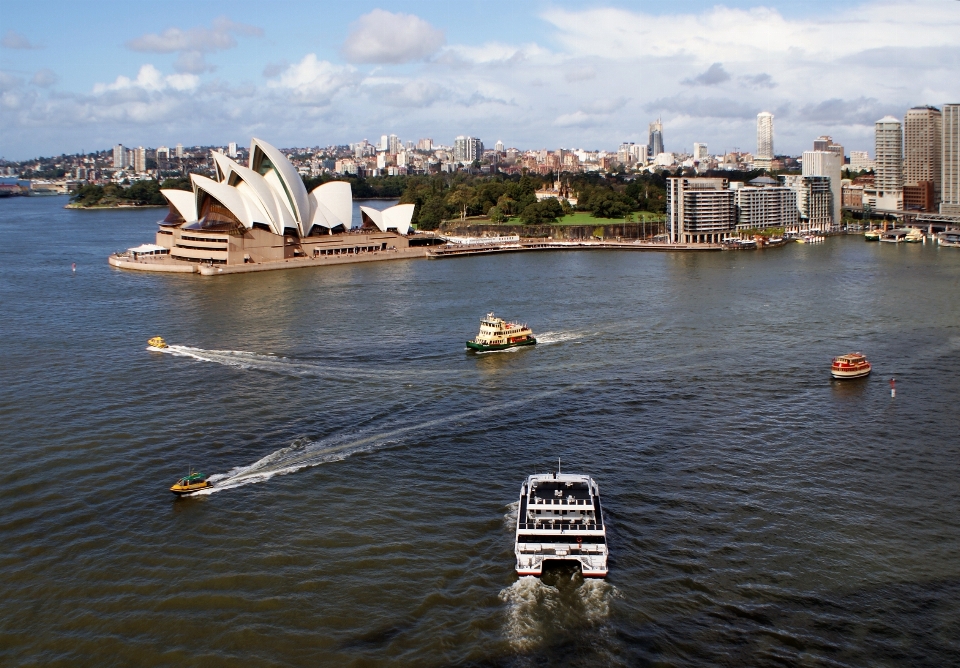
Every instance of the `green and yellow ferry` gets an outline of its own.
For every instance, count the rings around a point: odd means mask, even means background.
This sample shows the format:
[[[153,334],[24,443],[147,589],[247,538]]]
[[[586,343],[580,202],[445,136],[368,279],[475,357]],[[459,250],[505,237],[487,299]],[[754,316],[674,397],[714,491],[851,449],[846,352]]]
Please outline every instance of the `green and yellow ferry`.
[[[525,325],[507,322],[497,317],[491,311],[481,322],[480,331],[474,339],[466,342],[466,346],[470,349],[482,352],[508,349],[520,346],[535,345],[537,342],[531,330]]]

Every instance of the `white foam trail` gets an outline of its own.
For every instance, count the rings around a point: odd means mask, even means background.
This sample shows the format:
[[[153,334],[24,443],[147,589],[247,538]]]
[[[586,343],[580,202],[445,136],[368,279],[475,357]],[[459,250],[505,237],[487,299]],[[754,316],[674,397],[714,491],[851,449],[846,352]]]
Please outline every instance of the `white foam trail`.
[[[538,345],[541,344],[548,345],[581,339],[593,335],[587,332],[556,332],[551,331],[544,332],[536,336]]]
[[[152,352],[160,352],[179,357],[185,357],[204,362],[214,363],[246,370],[258,370],[301,377],[313,377],[348,380],[360,377],[405,377],[456,373],[451,370],[431,370],[418,367],[413,371],[406,369],[393,370],[380,367],[376,369],[325,365],[309,361],[247,351],[225,350],[212,350],[180,345],[172,345],[164,349],[146,348]]]
[[[507,511],[503,516],[505,528],[512,534],[514,533],[517,527],[517,519],[519,504],[519,500],[507,505]]]
[[[542,642],[546,630],[541,620],[543,611],[554,612],[560,606],[559,590],[542,582],[537,576],[522,576],[512,585],[499,591],[499,597],[507,606],[504,633],[509,643],[517,650],[524,651],[534,648]]]
[[[208,478],[213,486],[187,496],[209,495],[221,491],[268,480],[275,476],[292,473],[301,469],[343,459],[353,454],[378,448],[397,442],[408,433],[420,432],[442,424],[465,420],[488,413],[502,411],[521,404],[557,394],[566,390],[555,390],[525,396],[521,399],[502,402],[485,407],[413,424],[409,424],[384,431],[376,431],[372,428],[353,434],[340,435],[318,441],[307,439],[298,439],[291,445],[280,449],[249,465],[235,468],[225,473],[212,475]]]
[[[518,651],[526,651],[539,645],[548,635],[562,635],[567,631],[573,632],[602,623],[610,616],[612,599],[621,597],[620,591],[604,580],[584,579],[577,570],[571,574],[570,584],[561,583],[559,587],[548,585],[535,576],[520,577],[515,583],[499,592],[499,597],[506,605],[506,617],[503,632],[509,643]]]

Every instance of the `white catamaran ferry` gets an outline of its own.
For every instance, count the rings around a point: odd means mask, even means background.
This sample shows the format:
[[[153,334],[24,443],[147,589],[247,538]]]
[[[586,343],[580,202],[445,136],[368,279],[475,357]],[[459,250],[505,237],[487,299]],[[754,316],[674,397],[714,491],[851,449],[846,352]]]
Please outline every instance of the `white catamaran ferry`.
[[[561,560],[579,562],[583,577],[605,577],[608,571],[607,564],[608,551],[598,486],[590,476],[578,474],[561,474],[558,467],[558,473],[531,475],[522,485],[518,512],[515,544],[516,570],[519,575],[541,575],[545,561]]]

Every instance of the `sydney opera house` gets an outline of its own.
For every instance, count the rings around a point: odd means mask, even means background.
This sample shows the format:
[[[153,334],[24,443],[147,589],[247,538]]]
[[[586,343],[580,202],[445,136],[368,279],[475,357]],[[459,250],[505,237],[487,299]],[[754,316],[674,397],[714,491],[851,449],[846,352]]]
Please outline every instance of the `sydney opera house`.
[[[146,244],[110,257],[110,263],[120,268],[208,273],[231,273],[317,264],[421,256],[424,249],[410,248],[409,237],[414,204],[397,205],[382,211],[362,206],[360,225],[354,229],[352,190],[348,181],[325,182],[308,193],[296,169],[280,151],[263,141],[253,138],[246,168],[218,151],[213,153],[216,179],[191,173],[192,192],[179,190],[160,190],[169,203],[169,213],[159,224],[155,244]]]

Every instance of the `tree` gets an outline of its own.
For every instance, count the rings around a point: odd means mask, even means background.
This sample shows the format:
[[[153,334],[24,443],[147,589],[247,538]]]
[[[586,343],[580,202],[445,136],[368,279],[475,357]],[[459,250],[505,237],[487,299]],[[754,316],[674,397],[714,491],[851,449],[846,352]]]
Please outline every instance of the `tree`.
[[[503,214],[497,206],[494,206],[489,209],[487,214],[491,222],[497,224],[503,222],[504,218]]]
[[[474,189],[465,185],[461,185],[447,195],[447,203],[458,208],[461,214],[461,221],[465,220],[468,207],[474,202],[476,194]]]

